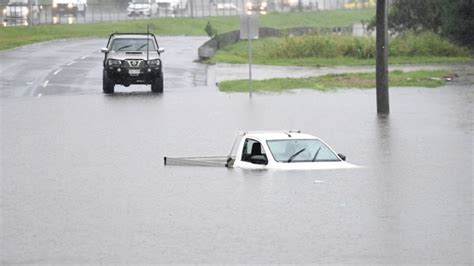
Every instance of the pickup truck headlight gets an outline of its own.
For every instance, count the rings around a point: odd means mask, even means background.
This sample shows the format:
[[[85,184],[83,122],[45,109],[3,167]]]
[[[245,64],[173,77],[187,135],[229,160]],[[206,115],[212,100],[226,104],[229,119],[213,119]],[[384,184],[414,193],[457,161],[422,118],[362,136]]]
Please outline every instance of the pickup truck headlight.
[[[111,66],[117,66],[121,65],[121,61],[119,60],[113,59],[109,59],[108,61],[108,65]]]
[[[159,66],[161,62],[160,61],[159,59],[154,59],[156,60],[150,60],[148,61],[148,65],[153,66]]]
[[[69,9],[71,9],[75,6],[71,3],[69,3],[68,6]]]

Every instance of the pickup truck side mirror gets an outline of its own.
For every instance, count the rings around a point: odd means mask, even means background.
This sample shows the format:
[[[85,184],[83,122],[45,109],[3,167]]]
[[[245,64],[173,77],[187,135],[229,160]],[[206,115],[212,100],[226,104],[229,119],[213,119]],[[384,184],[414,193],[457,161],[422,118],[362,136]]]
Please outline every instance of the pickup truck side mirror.
[[[108,53],[109,51],[109,49],[107,48],[102,48],[101,51],[103,53]]]
[[[346,161],[346,156],[342,154],[339,153],[338,155],[341,160]]]
[[[165,49],[163,48],[159,48],[158,50],[158,54],[159,52],[160,54],[165,52]]]
[[[250,162],[253,164],[266,165],[268,164],[268,160],[266,156],[267,155],[253,155],[255,156],[250,157]]]

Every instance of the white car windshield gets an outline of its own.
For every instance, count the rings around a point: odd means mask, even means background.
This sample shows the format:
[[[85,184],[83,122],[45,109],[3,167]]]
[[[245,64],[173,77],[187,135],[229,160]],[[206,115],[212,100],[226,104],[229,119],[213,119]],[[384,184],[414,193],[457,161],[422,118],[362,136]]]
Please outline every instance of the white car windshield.
[[[110,51],[111,50],[116,51],[145,51],[148,49],[151,51],[153,50],[157,50],[156,48],[153,40],[149,39],[148,40],[144,38],[131,39],[127,38],[119,38],[121,39],[117,39],[113,40]],[[147,48],[147,42],[149,47]]]
[[[281,162],[289,163],[294,162],[309,162],[332,161],[341,161],[338,157],[332,150],[319,140],[315,139],[290,139],[288,140],[271,140],[267,141],[270,151],[276,161]]]

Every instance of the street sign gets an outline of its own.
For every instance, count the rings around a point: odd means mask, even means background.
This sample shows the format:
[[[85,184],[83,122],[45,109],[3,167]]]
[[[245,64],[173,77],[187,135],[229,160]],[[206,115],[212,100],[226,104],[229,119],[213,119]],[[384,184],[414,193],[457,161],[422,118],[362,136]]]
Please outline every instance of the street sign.
[[[254,39],[258,39],[259,35],[258,17],[255,13],[251,15],[241,15],[240,18],[240,38],[241,40]]]

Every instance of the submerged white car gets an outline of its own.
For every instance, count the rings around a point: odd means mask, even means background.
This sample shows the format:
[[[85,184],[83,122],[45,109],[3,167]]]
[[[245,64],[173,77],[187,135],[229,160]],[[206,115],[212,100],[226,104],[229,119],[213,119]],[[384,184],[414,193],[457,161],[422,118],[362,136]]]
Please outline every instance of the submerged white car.
[[[285,132],[253,132],[243,133],[240,138],[235,158],[231,158],[228,163],[235,167],[250,169],[282,169],[287,170],[336,169],[355,168],[356,166],[345,161],[346,157],[342,154],[338,154],[322,140],[314,136],[296,131],[287,131]]]
[[[328,145],[324,141],[317,137],[297,131],[280,131],[278,132],[240,132],[236,138],[229,156],[203,157],[164,157],[165,164],[194,165],[200,165],[215,166],[222,165],[225,161],[225,166],[231,168],[258,169],[304,170],[318,170],[359,168],[359,167],[345,161],[346,157],[342,154],[338,154]]]

